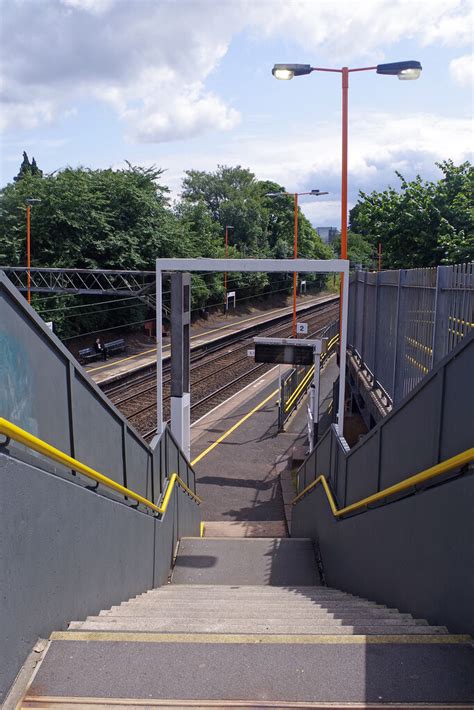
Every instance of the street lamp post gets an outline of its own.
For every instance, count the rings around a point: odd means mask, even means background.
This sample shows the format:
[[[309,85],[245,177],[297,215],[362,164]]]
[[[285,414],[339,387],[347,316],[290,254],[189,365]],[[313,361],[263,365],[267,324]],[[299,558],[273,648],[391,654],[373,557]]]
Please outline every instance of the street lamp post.
[[[31,250],[31,206],[39,203],[42,201],[40,199],[30,198],[26,198],[26,245],[27,267],[27,300],[30,305],[31,301]]]
[[[289,193],[285,191],[270,193],[266,193],[266,197],[278,197],[286,195],[294,197],[294,229],[293,252],[293,258],[298,259],[298,197],[301,195],[306,195],[319,196],[328,194],[328,192],[322,192],[318,189],[314,189],[309,192],[293,193]],[[293,272],[293,311],[292,334],[293,339],[297,337],[296,319],[297,291],[297,272]]]
[[[226,225],[225,230],[225,257],[227,260],[228,256],[228,248],[229,244],[228,235],[228,230],[230,229],[234,230],[234,227],[230,225]],[[225,311],[227,311],[227,272],[224,272],[224,289],[225,307]]]
[[[347,259],[348,197],[348,100],[349,74],[354,72],[369,71],[374,71],[378,74],[396,76],[401,80],[414,80],[419,78],[422,68],[420,62],[411,60],[359,68],[342,67],[341,69],[314,67],[308,64],[275,64],[272,71],[276,79],[289,80],[296,76],[306,75],[315,71],[322,72],[340,73],[342,80],[342,163],[341,196],[341,259]],[[340,315],[342,312],[342,297],[343,277],[341,273],[340,294]]]

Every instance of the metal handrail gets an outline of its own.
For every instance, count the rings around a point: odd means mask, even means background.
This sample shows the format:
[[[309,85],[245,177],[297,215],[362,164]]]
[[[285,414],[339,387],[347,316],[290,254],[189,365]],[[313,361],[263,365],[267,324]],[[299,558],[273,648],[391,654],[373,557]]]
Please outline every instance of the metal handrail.
[[[5,435],[8,439],[12,439],[68,468],[78,472],[115,491],[144,505],[158,514],[165,514],[175,484],[180,485],[198,504],[203,501],[187,486],[177,473],[173,473],[170,478],[167,487],[161,506],[155,504],[146,498],[111,479],[40,439],[5,419],[0,416],[0,434]]]
[[[334,517],[339,517],[343,515],[357,510],[385,498],[404,491],[418,484],[422,483],[449,472],[457,468],[461,469],[464,466],[474,461],[474,448],[471,448],[434,466],[410,477],[396,484],[341,509],[338,509],[325,476],[321,475],[304,489],[301,493],[292,500],[292,506],[297,503],[311,490],[321,483],[323,487]]]

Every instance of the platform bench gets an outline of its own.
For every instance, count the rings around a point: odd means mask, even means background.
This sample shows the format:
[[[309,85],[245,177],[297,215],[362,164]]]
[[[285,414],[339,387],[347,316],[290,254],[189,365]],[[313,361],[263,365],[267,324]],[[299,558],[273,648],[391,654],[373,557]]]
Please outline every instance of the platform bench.
[[[96,352],[94,348],[89,347],[85,348],[79,350],[79,360],[82,364],[86,364],[87,362],[96,360],[101,358],[103,354]]]
[[[115,353],[124,352],[127,348],[127,346],[124,339],[123,338],[104,343],[104,347],[108,355],[115,354]]]

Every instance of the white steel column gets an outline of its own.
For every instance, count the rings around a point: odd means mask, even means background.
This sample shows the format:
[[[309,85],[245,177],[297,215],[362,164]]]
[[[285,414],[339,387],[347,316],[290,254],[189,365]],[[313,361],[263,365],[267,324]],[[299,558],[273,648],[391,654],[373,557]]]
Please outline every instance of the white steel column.
[[[162,366],[162,272],[157,261],[156,274],[156,335],[157,351],[156,374],[157,413],[157,436],[160,436],[163,431],[163,389]]]
[[[342,323],[341,331],[340,358],[339,393],[339,400],[337,418],[337,428],[339,436],[343,436],[344,409],[345,401],[345,388],[346,366],[347,337],[348,319],[349,278],[348,262],[345,262],[345,268],[343,284]]]

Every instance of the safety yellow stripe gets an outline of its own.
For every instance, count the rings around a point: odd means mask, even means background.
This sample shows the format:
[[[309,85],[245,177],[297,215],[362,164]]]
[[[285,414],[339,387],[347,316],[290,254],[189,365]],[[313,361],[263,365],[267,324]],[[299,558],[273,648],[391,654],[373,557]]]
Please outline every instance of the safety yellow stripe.
[[[406,359],[412,364],[424,372],[425,374],[429,372],[429,369],[410,356],[406,355]]]
[[[51,633],[50,639],[54,641],[133,642],[158,643],[203,643],[226,644],[385,644],[425,644],[442,643],[447,644],[460,643],[465,644],[473,641],[469,635],[439,634],[356,635],[334,634],[319,635],[315,634],[249,634],[183,633],[129,632],[77,631],[60,631]]]
[[[406,336],[406,339],[412,346],[417,348],[431,355],[433,351],[430,347],[424,345],[415,339]]]
[[[338,509],[333,497],[327,481],[324,475],[320,475],[317,479],[310,484],[297,496],[293,499],[292,504],[294,505],[300,501],[307,493],[319,484],[322,485],[334,516],[339,517],[350,512],[352,512],[395,494],[402,492],[416,485],[420,484],[456,469],[460,469],[464,466],[474,461],[474,447],[463,452],[422,472],[414,475],[402,481],[379,492],[341,509]]]
[[[215,333],[228,328],[239,326],[244,323],[252,321],[262,317],[262,313],[239,321],[227,324],[206,332],[197,334],[191,336],[190,340],[203,337],[207,335]],[[127,361],[133,359],[152,353],[157,352],[157,348],[154,348],[113,362],[114,366]],[[307,307],[310,307],[319,303],[330,303],[337,298],[329,298],[325,300],[317,299],[313,302],[303,304],[297,308],[298,312]],[[95,372],[111,366],[112,362],[108,364],[88,369],[87,372]],[[273,310],[274,313],[285,310],[291,307],[287,306]],[[162,350],[169,349],[170,345],[168,344],[162,348]],[[262,321],[264,324],[266,321]]]
[[[469,322],[462,319],[451,316],[449,316],[448,319],[468,326],[472,328],[474,328],[474,323]]]
[[[307,385],[310,379],[314,373],[314,366],[312,366],[301,382],[290,396],[285,404],[285,411],[288,411],[292,406],[298,397],[301,392]],[[329,351],[333,344],[339,340],[339,333],[328,342],[327,351],[321,356],[321,362],[326,357]]]
[[[219,444],[224,440],[234,431],[238,428],[248,419],[268,402],[272,398],[279,392],[279,389],[277,388],[261,402],[256,406],[229,429],[225,432],[214,442],[208,447],[191,462],[191,466],[193,466],[197,463],[215,448]]]
[[[0,417],[0,433],[14,440],[69,469],[79,472],[88,477],[119,493],[140,503],[157,513],[161,514],[165,513],[175,484],[178,483],[197,503],[202,502],[188,487],[176,473],[171,474],[162,505],[158,506],[139,494],[125,487],[40,439],[5,419]]]
[[[307,385],[313,375],[314,371],[314,366],[311,366],[310,369],[301,382],[290,396],[285,405],[285,411],[288,411],[306,385]]]

